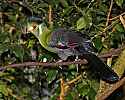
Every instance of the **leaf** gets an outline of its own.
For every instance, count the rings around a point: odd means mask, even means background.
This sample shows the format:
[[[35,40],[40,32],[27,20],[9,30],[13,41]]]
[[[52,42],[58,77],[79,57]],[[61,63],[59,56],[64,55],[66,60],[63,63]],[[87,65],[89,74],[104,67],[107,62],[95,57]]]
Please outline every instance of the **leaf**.
[[[116,4],[121,7],[122,7],[123,1],[124,0],[115,0]]]
[[[125,49],[124,49],[118,58],[116,62],[113,67],[113,68],[115,71],[119,76],[120,77],[124,74],[125,68]]]
[[[8,43],[3,43],[5,44],[0,44],[0,54],[1,54],[7,50],[8,50],[10,46],[9,45]]]
[[[1,82],[0,83],[0,93],[5,94],[3,95],[8,96],[9,93],[7,89],[7,85],[5,83]]]
[[[101,49],[103,45],[101,39],[101,37],[96,37],[98,38],[94,38],[93,41],[95,46],[99,51]]]
[[[23,61],[24,52],[24,48],[23,50],[22,46],[21,46],[15,45],[17,46],[13,46],[12,49],[14,51],[12,51],[16,56],[18,58],[22,61]]]
[[[8,34],[9,33],[3,32],[5,33],[0,33],[0,42],[5,43],[3,42],[8,42],[9,41]]]
[[[93,88],[90,88],[90,90],[87,95],[89,96],[90,100],[95,100],[96,92]]]
[[[90,25],[91,25],[92,22],[92,18],[89,11],[84,15],[86,16],[80,17],[77,21],[77,28],[78,30],[81,29],[88,27]]]
[[[73,98],[74,94],[73,96],[70,94],[68,94],[65,99],[68,100],[73,100]]]
[[[125,32],[125,31],[122,25],[120,24],[116,24],[115,27],[116,30],[120,32]]]
[[[60,0],[61,4],[65,7],[68,7],[68,4],[66,0]]]
[[[81,29],[86,27],[87,26],[87,22],[85,18],[83,17],[79,18],[79,20],[77,22],[77,29]]]
[[[96,91],[98,91],[100,84],[97,80],[93,79],[89,81],[90,87]]]
[[[58,71],[56,70],[48,70],[47,75],[47,79],[48,83],[50,83],[55,79],[57,74],[58,74]]]
[[[81,95],[83,96],[87,95],[90,89],[89,85],[84,85],[81,89]]]
[[[76,65],[72,64],[70,65],[69,66],[69,70],[71,74],[72,75],[76,75],[77,73],[76,69]]]
[[[90,87],[87,83],[79,83],[77,88],[79,93],[83,96],[87,95],[89,91]]]
[[[71,6],[68,7],[63,10],[62,16],[69,16],[70,12],[71,13],[73,9],[73,7],[69,7]]]

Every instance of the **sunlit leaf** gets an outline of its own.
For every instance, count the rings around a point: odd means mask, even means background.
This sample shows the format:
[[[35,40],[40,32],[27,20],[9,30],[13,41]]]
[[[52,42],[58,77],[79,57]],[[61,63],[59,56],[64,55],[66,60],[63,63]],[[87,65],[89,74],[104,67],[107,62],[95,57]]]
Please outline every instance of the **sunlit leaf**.
[[[77,29],[79,30],[80,29],[85,28],[91,25],[92,24],[92,20],[90,12],[88,11],[84,16],[80,17],[77,21]]]
[[[2,93],[6,96],[8,96],[9,93],[7,89],[7,85],[5,83],[1,82],[0,82],[0,93]]]
[[[88,23],[87,22],[85,18],[83,17],[79,18],[79,20],[77,22],[77,29],[81,29],[86,27]]]

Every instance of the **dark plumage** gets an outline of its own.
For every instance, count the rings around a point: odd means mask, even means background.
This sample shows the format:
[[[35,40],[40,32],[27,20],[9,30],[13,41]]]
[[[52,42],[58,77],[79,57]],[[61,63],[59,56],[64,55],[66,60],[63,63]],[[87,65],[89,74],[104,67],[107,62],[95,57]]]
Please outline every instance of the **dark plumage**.
[[[55,48],[56,52],[62,60],[66,60],[69,56],[82,56],[87,60],[89,65],[92,70],[93,71],[97,72],[101,79],[108,82],[115,82],[119,80],[119,78],[117,74],[107,65],[102,61],[95,55],[96,50],[92,43],[90,39],[86,34],[82,34],[82,33],[70,30],[62,29],[64,28],[60,28],[58,29],[51,34],[49,43],[49,47]]]

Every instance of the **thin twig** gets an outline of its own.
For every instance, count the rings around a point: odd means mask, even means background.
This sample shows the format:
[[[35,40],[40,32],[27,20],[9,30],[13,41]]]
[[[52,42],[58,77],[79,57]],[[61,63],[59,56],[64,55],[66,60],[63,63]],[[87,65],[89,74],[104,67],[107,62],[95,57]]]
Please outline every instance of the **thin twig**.
[[[52,24],[52,7],[53,6],[49,5],[48,18],[48,22],[51,28]]]
[[[123,13],[119,15],[108,20],[110,20],[110,21],[118,19],[120,16],[121,15],[121,16],[125,15],[125,12],[123,12]]]
[[[77,1],[75,0],[74,0],[73,5],[74,3],[74,6],[78,12],[80,12],[84,17],[84,12],[77,6],[75,2]]]
[[[74,83],[79,80],[82,76],[83,75],[80,75],[76,77],[76,78],[69,81],[64,84],[64,88],[65,94],[71,89],[72,84],[76,84]]]
[[[108,88],[102,93],[100,93],[97,97],[96,95],[96,100],[104,100],[112,93],[117,89],[122,86],[125,82],[125,76],[124,78],[117,82],[118,83],[112,84],[110,84],[112,85]]]
[[[106,26],[108,26],[110,16],[113,4],[113,0],[111,0],[111,2],[109,10],[107,17]]]
[[[81,75],[78,76],[74,79],[66,83],[65,85],[70,85],[77,81],[78,80],[83,76]]]
[[[108,58],[114,56],[112,57],[117,56],[121,53],[121,51],[125,49],[124,45],[122,48],[114,49],[113,49],[106,53],[101,53],[103,54],[98,55],[98,57],[103,58]]]
[[[110,29],[119,22],[119,19],[118,19],[113,22],[111,23],[113,24],[106,26],[108,27],[105,27],[103,31],[98,34],[102,34],[101,35],[104,33],[108,30]]]

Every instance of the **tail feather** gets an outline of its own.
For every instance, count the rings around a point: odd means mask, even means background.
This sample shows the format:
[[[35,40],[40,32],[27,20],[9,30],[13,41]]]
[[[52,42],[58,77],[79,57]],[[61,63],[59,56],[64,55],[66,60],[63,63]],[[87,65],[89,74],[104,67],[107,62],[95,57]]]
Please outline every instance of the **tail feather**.
[[[91,53],[90,53],[83,54],[84,58],[87,59],[88,63],[90,67],[93,71],[98,73],[100,78],[105,81],[108,82],[113,83],[119,80],[119,78],[117,74],[107,65],[95,55]]]

